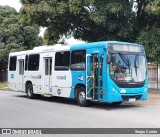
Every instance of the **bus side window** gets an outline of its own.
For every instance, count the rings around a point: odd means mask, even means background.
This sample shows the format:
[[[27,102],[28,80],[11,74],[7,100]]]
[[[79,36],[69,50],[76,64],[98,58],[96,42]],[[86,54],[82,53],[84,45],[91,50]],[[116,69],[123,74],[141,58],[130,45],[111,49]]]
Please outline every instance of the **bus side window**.
[[[29,70],[28,69],[28,55],[26,55],[25,60],[25,71]]]
[[[29,71],[38,71],[39,69],[39,61],[40,55],[39,54],[35,54],[33,55],[29,55],[28,68]]]
[[[10,56],[10,61],[8,62],[10,62],[9,66],[9,70],[12,71],[16,71],[16,70],[17,57],[16,56],[12,56],[11,58]]]
[[[70,56],[70,52],[68,51],[64,52],[57,52],[55,55],[55,70],[57,71],[61,71],[61,70],[65,71],[69,70]]]
[[[71,55],[71,70],[85,70],[86,60],[86,51],[84,50],[81,50],[77,51],[73,51]]]

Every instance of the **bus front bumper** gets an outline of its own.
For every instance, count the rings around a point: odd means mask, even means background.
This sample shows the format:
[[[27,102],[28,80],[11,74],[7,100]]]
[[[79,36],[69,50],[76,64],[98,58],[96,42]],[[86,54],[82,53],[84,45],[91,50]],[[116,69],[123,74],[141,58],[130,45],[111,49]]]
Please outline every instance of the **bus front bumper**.
[[[145,91],[141,93],[127,94],[123,94],[116,92],[118,93],[114,92],[108,92],[108,94],[104,95],[103,100],[105,102],[110,102],[108,103],[115,102],[128,102],[129,100],[129,102],[133,101],[142,100],[147,100],[148,96],[148,91]]]

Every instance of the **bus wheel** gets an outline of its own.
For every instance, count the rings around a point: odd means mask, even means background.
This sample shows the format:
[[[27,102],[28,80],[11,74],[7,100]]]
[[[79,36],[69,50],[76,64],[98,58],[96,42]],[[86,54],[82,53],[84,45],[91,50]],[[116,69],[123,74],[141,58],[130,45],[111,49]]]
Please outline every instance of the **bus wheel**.
[[[33,87],[31,83],[30,82],[27,86],[27,96],[29,99],[33,99],[34,98]]]
[[[88,100],[86,100],[85,88],[84,87],[80,87],[77,92],[77,102],[79,106],[86,107],[88,104],[89,103]]]
[[[113,105],[119,105],[123,102],[112,102]]]

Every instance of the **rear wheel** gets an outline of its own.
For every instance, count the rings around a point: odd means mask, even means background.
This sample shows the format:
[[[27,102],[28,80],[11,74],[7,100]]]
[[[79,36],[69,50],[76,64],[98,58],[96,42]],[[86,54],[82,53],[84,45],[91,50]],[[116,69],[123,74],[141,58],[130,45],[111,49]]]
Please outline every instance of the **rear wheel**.
[[[29,99],[33,99],[35,96],[35,94],[33,92],[33,87],[31,83],[30,82],[27,86],[27,96]]]
[[[86,100],[86,93],[84,92],[86,92],[84,87],[80,87],[77,91],[77,101],[78,105],[84,107],[88,106],[89,102],[90,101]]]

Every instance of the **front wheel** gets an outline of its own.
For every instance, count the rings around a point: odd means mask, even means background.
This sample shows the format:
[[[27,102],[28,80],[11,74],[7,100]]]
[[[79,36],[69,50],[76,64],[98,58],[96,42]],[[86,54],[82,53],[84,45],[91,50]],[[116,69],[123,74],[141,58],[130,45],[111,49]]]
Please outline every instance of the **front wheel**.
[[[35,96],[33,92],[33,87],[31,83],[30,82],[27,86],[27,96],[29,99],[33,99]]]
[[[79,106],[86,107],[89,103],[87,99],[86,101],[86,93],[84,92],[86,92],[84,87],[80,87],[77,91],[77,102]]]

